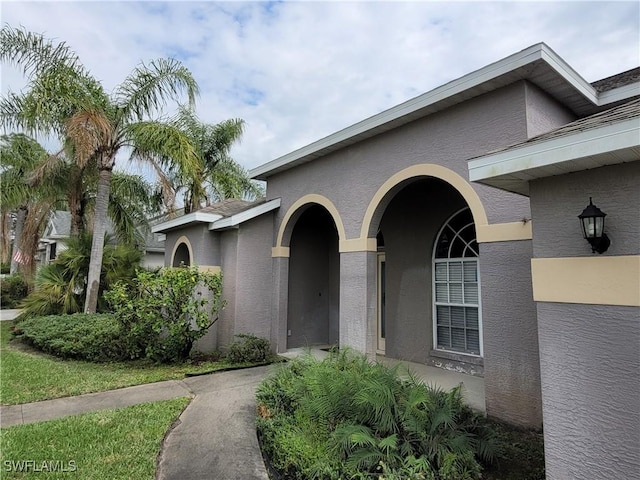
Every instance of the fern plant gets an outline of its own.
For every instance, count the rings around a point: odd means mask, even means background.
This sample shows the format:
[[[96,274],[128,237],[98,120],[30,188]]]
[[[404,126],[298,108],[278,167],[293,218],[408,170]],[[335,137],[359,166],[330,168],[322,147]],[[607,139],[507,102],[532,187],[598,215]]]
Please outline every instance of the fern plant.
[[[261,414],[259,426],[277,463],[286,466],[287,471],[306,472],[306,478],[366,478],[384,473],[389,478],[421,478],[437,480],[464,479],[480,479],[481,462],[490,462],[496,451],[495,437],[484,419],[463,404],[460,386],[448,392],[427,386],[412,376],[402,379],[397,369],[370,362],[364,356],[343,350],[321,361],[308,358],[292,362],[290,368],[284,368],[258,388],[257,396]],[[317,447],[318,439],[323,439],[329,467],[323,471],[317,464],[317,459],[291,458],[290,451],[303,452],[307,450],[298,444],[313,441]],[[278,444],[282,424],[289,433],[285,444]],[[299,432],[295,437],[295,449],[291,444],[291,431]]]

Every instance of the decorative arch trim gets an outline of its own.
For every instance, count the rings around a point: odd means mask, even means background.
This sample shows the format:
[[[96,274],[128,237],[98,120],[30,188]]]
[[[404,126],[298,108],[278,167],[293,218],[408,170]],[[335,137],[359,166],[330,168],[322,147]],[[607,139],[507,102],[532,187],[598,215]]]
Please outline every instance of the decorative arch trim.
[[[183,235],[177,239],[173,247],[172,253],[171,255],[170,266],[173,266],[174,261],[176,252],[180,245],[185,244],[188,250],[189,254],[190,265],[194,265],[194,260],[193,249],[190,241],[187,236]]]
[[[442,180],[446,182],[458,191],[465,200],[471,211],[476,227],[488,225],[488,221],[484,207],[478,195],[469,182],[455,172],[442,166],[433,164],[420,164],[409,167],[398,172],[392,176],[380,187],[371,200],[365,213],[361,229],[360,241],[366,241],[372,221],[378,207],[386,195],[397,185],[406,180],[417,177],[434,177]]]
[[[283,256],[288,256],[289,250],[287,246],[283,246],[282,244],[285,233],[291,219],[296,212],[305,205],[316,204],[323,206],[329,213],[333,219],[337,230],[340,243],[346,239],[346,234],[342,220],[338,211],[334,204],[327,198],[318,194],[307,194],[299,199],[290,206],[285,215],[280,225],[276,242],[276,245],[272,251],[272,255],[280,257]]]

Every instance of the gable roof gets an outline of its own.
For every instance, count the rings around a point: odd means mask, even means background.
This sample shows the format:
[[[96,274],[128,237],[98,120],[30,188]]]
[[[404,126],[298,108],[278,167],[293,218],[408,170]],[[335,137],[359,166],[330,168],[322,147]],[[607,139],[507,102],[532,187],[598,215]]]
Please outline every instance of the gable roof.
[[[543,43],[539,43],[396,106],[251,170],[250,177],[264,181],[271,176],[398,127],[520,80],[527,80],[539,86],[580,117],[592,114],[609,105],[629,99],[640,94],[640,79],[634,74],[618,75],[596,82],[598,88],[585,80],[548,46]]]
[[[534,179],[608,165],[640,160],[640,99],[636,99],[608,110],[578,120],[556,129],[511,146],[470,160],[469,165],[469,179],[474,181],[517,193],[528,195],[528,182]]]

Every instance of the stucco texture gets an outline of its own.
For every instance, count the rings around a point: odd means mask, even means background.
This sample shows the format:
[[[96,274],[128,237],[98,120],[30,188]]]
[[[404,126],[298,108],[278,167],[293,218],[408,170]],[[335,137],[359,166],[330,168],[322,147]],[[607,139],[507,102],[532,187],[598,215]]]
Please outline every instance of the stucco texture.
[[[538,302],[537,306],[547,479],[640,479],[640,336],[640,313],[637,307],[572,303]],[[640,220],[638,208],[640,204],[640,160],[630,163],[604,167],[532,181],[530,185],[534,235],[533,244],[535,258],[585,257],[603,259],[613,256],[640,254]],[[606,213],[605,230],[612,241],[608,251],[600,255],[592,253],[590,245],[583,239],[578,217],[592,196],[595,204]],[[588,286],[599,290],[611,288],[603,284]]]

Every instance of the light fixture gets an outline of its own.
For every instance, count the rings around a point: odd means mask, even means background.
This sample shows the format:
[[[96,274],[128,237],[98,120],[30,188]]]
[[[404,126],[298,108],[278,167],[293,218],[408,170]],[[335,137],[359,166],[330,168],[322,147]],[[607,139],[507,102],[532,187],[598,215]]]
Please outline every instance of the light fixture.
[[[591,196],[590,199],[590,203],[578,217],[580,220],[584,238],[589,242],[592,248],[592,252],[601,254],[606,251],[610,245],[610,240],[604,232],[604,219],[606,214],[600,210],[597,206],[593,205]]]

